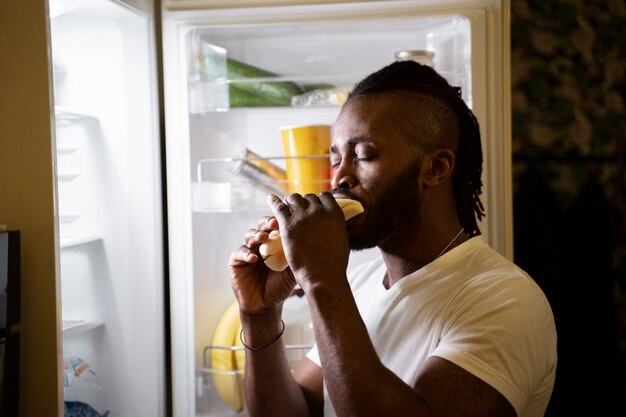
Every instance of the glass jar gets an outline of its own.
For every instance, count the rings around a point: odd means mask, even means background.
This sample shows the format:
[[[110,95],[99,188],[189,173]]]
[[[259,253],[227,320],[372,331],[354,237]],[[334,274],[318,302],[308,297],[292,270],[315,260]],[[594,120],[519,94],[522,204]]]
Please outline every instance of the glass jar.
[[[395,53],[395,57],[396,61],[406,61],[411,60],[430,67],[435,69],[434,58],[435,54],[433,51],[423,50],[402,50]]]

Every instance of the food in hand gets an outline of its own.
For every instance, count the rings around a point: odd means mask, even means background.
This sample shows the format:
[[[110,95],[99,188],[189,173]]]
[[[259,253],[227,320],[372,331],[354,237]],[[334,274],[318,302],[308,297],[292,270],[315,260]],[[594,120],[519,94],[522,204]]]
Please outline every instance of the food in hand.
[[[345,221],[347,221],[359,214],[365,211],[362,205],[359,201],[350,199],[345,199],[337,198],[336,201],[342,210],[344,214]]]
[[[259,252],[265,263],[269,268],[275,271],[282,271],[287,268],[288,264],[283,250],[281,237],[278,230],[274,230],[270,232],[267,242],[266,240],[259,248]],[[359,214],[364,211],[363,207],[360,202],[350,199],[344,199],[338,198],[336,200],[343,212],[346,221]]]
[[[259,251],[266,265],[271,269],[275,271],[281,271],[285,269],[288,264],[282,247],[282,243],[279,231],[277,230],[272,230],[269,234],[268,240],[259,247]]]

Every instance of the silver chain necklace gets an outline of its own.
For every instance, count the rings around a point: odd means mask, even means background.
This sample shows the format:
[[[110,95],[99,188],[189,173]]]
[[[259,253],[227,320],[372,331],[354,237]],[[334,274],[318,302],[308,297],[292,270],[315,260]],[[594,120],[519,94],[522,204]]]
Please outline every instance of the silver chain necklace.
[[[459,232],[457,234],[444,248],[435,259],[437,259],[443,255],[448,249],[458,238],[462,233],[464,230],[462,227]]]

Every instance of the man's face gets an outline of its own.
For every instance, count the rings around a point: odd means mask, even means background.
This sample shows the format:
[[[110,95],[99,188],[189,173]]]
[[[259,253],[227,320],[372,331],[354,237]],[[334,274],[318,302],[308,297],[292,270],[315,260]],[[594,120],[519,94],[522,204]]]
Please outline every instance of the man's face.
[[[393,103],[392,98],[385,97],[359,99],[345,106],[337,120],[333,132],[333,143],[331,147],[331,164],[334,169],[333,187],[336,195],[360,200],[366,210],[365,214],[348,223],[348,232],[351,249],[357,250],[378,246],[384,248],[393,244],[394,239],[406,229],[406,225],[415,220],[418,215],[420,191],[420,166],[417,149],[405,140],[406,127],[400,125],[402,118],[397,112],[402,111],[402,106]]]

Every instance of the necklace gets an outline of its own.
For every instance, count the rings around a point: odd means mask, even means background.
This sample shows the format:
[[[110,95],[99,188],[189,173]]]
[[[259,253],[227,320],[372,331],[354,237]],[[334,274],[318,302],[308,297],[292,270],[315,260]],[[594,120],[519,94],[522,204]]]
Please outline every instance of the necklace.
[[[457,239],[462,233],[464,230],[462,227],[459,232],[457,234],[444,248],[435,259],[437,259],[443,255],[448,249]]]

